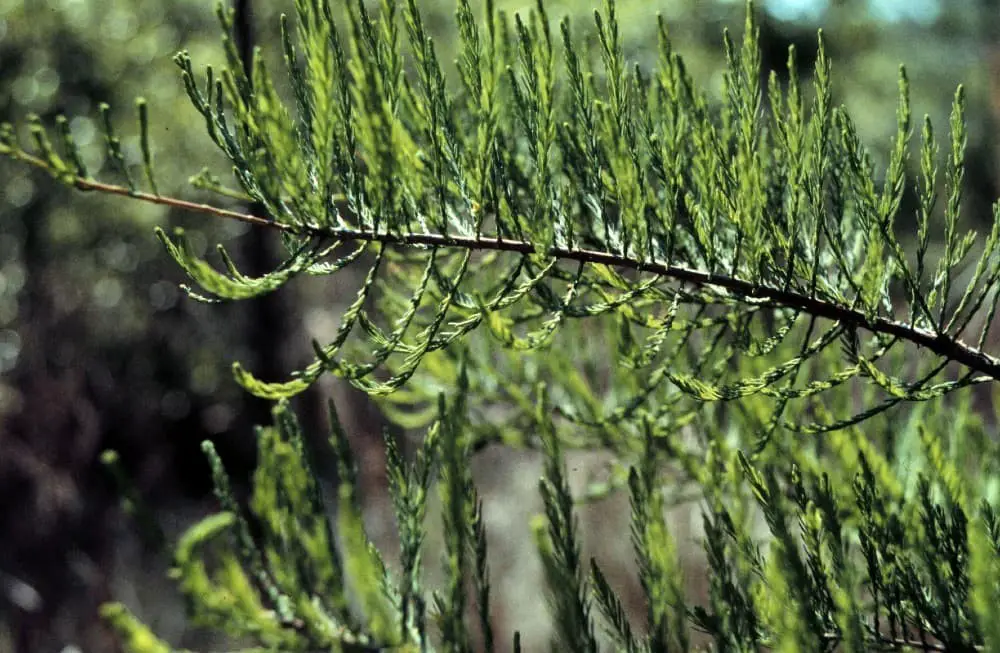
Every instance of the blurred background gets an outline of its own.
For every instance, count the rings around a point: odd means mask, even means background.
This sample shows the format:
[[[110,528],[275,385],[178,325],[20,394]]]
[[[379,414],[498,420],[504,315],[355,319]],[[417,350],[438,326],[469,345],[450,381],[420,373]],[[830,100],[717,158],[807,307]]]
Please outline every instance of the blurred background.
[[[113,198],[70,192],[39,172],[0,159],[0,652],[112,652],[120,649],[95,612],[104,600],[123,600],[173,645],[205,650],[224,644],[185,625],[182,602],[165,576],[170,560],[164,550],[190,522],[215,509],[199,442],[214,440],[234,478],[245,483],[254,464],[253,424],[268,420],[269,407],[244,397],[230,378],[229,365],[239,359],[264,378],[279,378],[308,358],[308,338],[330,335],[352,283],[295,283],[275,298],[217,306],[197,305],[177,289],[183,278],[152,235],[153,225],[185,227],[198,251],[223,242],[250,271],[267,268],[274,244],[234,223]],[[223,62],[213,4],[205,0],[0,0],[0,119],[21,124],[32,111],[51,124],[57,114],[66,114],[92,174],[112,180],[104,161],[97,103],[108,101],[121,131],[129,164],[140,163],[132,100],[148,98],[161,191],[201,202],[213,199],[187,182],[204,167],[225,171],[186,96],[170,56],[186,48],[198,66]],[[765,68],[783,71],[789,45],[796,45],[802,77],[807,77],[816,54],[816,29],[823,26],[834,65],[835,101],[847,105],[876,157],[884,155],[894,129],[898,63],[908,65],[915,118],[929,113],[943,139],[955,85],[965,83],[969,99],[966,227],[986,228],[1000,179],[996,131],[1000,118],[1000,0],[761,0],[758,5]],[[527,520],[539,507],[535,489],[540,467],[533,454],[490,450],[475,462],[491,535],[497,631],[505,642],[515,627],[523,631],[527,650],[538,650],[547,635],[538,596],[519,596],[538,572]],[[742,29],[743,3],[708,0],[618,0],[627,56],[645,63],[655,56],[655,12],[667,17],[675,44],[701,84],[721,90],[721,28]],[[372,535],[392,558],[395,529],[385,494],[380,416],[363,397],[326,380],[295,406],[317,444],[324,440],[321,405],[333,395],[359,457]],[[639,605],[627,537],[627,503],[620,497],[584,508],[580,520],[590,548],[633,608]],[[254,38],[275,58],[280,55],[277,13],[295,11],[291,0],[254,3]],[[151,520],[136,519],[121,508],[121,487],[99,461],[104,449],[115,449]],[[453,0],[418,0],[442,52],[451,52]],[[596,2],[549,0],[550,17],[572,14],[578,34],[589,24]],[[696,548],[696,511],[679,511],[672,521],[681,544]],[[534,3],[497,0],[504,10],[526,10]],[[593,462],[584,456],[569,465],[575,471]]]

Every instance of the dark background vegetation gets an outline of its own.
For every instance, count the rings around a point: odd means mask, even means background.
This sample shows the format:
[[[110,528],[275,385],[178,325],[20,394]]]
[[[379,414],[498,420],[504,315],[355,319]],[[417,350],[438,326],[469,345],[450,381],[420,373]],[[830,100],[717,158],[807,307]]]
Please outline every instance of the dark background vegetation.
[[[235,478],[246,480],[254,461],[253,424],[266,420],[268,406],[247,401],[228,377],[231,360],[243,360],[264,377],[274,378],[303,360],[308,337],[331,333],[343,298],[336,284],[301,284],[272,300],[209,307],[193,303],[177,289],[182,277],[151,235],[153,225],[184,226],[202,249],[221,241],[252,269],[267,264],[273,244],[232,223],[136,203],[70,192],[43,175],[0,159],[0,652],[116,651],[116,641],[95,616],[98,604],[113,597],[124,601],[176,646],[211,646],[213,641],[185,626],[181,603],[164,576],[170,558],[161,548],[195,518],[214,508],[199,442],[213,439]],[[149,100],[161,190],[188,198],[211,199],[186,182],[205,165],[224,172],[184,94],[170,56],[185,47],[199,64],[222,63],[213,3],[201,0],[0,0],[0,118],[20,122],[32,111],[48,122],[66,113],[92,172],[103,169],[97,103],[110,102],[131,164],[139,162],[132,102],[140,94]],[[836,100],[847,105],[877,155],[883,154],[894,129],[897,65],[906,62],[912,84],[915,115],[929,113],[943,136],[954,86],[961,81],[969,91],[970,136],[966,225],[983,229],[1000,185],[996,132],[1000,116],[1000,3],[995,0],[786,0],[759,3],[765,68],[783,69],[789,44],[796,45],[804,74],[815,56],[817,27],[824,26],[833,59]],[[531,513],[537,468],[529,455],[491,453],[477,465],[491,522],[500,534],[493,567],[499,596],[497,632],[545,630],[537,604],[518,594],[534,562],[525,519]],[[742,3],[701,0],[618,1],[629,56],[646,63],[655,55],[655,11],[667,15],[675,42],[701,83],[720,89],[721,29],[741,27]],[[327,382],[296,406],[313,433],[321,433],[320,394],[336,397],[359,452],[373,536],[391,548],[393,530],[382,493],[379,417],[360,396]],[[607,504],[587,508],[582,525],[592,551],[617,562],[619,588],[629,583],[629,547]],[[103,450],[114,448],[157,529],[122,510],[118,485],[99,461]],[[293,1],[255,3],[254,38],[277,58],[277,12],[293,12]],[[452,0],[419,0],[445,52],[450,50]],[[588,23],[593,4],[576,0],[548,2],[551,17],[572,13],[579,33]],[[530,2],[497,1],[506,10],[527,9]],[[683,512],[674,520],[684,541]]]

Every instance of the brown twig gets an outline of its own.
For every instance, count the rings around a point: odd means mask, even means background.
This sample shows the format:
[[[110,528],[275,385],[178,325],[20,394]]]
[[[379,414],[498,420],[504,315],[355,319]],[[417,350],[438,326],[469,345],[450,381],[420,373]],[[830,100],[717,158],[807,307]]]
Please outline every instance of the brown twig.
[[[554,246],[542,253],[533,243],[497,237],[465,236],[448,234],[371,232],[353,229],[333,229],[312,225],[288,225],[259,216],[175,198],[132,190],[121,186],[78,177],[72,183],[78,189],[125,196],[144,201],[237,220],[256,226],[280,230],[285,232],[344,241],[368,241],[397,246],[413,246],[450,247],[511,252],[525,254],[539,253],[556,258],[652,273],[695,285],[722,288],[736,295],[797,310],[877,334],[892,336],[906,340],[995,380],[1000,380],[1000,360],[951,336],[882,317],[870,319],[861,311],[793,291],[757,285],[728,275],[719,275],[657,261],[643,261],[602,251]],[[16,151],[9,154],[27,163],[45,169],[49,167],[46,161],[22,151]]]

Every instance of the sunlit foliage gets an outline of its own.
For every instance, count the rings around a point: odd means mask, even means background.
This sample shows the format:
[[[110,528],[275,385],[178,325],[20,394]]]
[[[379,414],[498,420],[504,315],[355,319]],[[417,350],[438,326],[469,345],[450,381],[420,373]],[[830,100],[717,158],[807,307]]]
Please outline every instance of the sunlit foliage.
[[[415,2],[352,3],[337,17],[327,1],[297,0],[295,19],[281,18],[287,99],[260,52],[246,75],[234,45],[232,15],[219,6],[226,66],[198,69],[188,51],[175,56],[185,88],[210,138],[230,162],[238,188],[227,188],[209,172],[198,182],[225,196],[250,199],[265,209],[265,217],[166,196],[157,178],[146,104],[136,103],[142,177],[126,166],[115,124],[102,110],[107,158],[118,163],[120,184],[91,177],[64,121],[29,120],[30,146],[8,124],[0,130],[0,153],[45,170],[67,186],[210,214],[283,233],[288,257],[275,271],[257,278],[242,273],[223,247],[219,269],[193,251],[183,231],[156,233],[194,285],[190,297],[213,303],[262,296],[303,275],[326,277],[360,266],[362,279],[334,334],[314,346],[315,360],[283,381],[263,380],[234,362],[234,378],[253,395],[279,401],[273,426],[259,431],[260,465],[248,514],[236,501],[218,456],[206,446],[223,512],[194,527],[177,548],[176,573],[197,622],[255,642],[264,650],[473,650],[479,640],[492,651],[485,533],[468,457],[494,442],[541,449],[547,462],[538,488],[546,506],[535,532],[552,606],[554,650],[597,651],[599,613],[615,650],[689,650],[699,632],[718,650],[968,649],[999,643],[989,615],[998,590],[995,446],[968,405],[951,403],[971,386],[1000,380],[1000,360],[983,351],[1000,296],[1000,207],[980,245],[959,227],[967,141],[964,91],[956,90],[947,136],[940,146],[931,120],[913,120],[906,71],[899,70],[896,133],[880,174],[846,110],[833,104],[831,64],[821,36],[812,85],[799,85],[794,49],[788,55],[786,88],[772,75],[764,86],[752,7],[748,7],[741,41],[724,34],[727,69],[720,107],[694,82],[660,18],[656,65],[629,64],[613,0],[594,13],[594,50],[581,48],[576,24],[551,22],[542,1],[529,14],[509,16],[487,0],[479,21],[466,0],[457,2],[457,79],[451,83]],[[427,432],[412,466],[389,444],[391,489],[402,542],[402,577],[394,577],[364,531],[347,438],[331,416],[341,479],[331,523],[294,420],[284,403],[329,372],[377,399],[396,424]],[[633,624],[597,564],[583,561],[563,453],[569,447],[611,452],[610,478],[587,489],[588,499],[627,487],[631,501],[633,545],[648,608],[644,628]],[[675,541],[663,516],[671,493],[686,485],[702,498],[710,600],[697,606],[685,599]],[[421,576],[427,493],[436,481],[443,506],[445,587],[428,593]],[[106,610],[136,652],[169,650],[118,605]],[[915,244],[904,248],[896,229],[903,220],[916,226]],[[919,175],[908,176],[910,142],[918,133]],[[210,571],[200,548],[220,544]],[[918,196],[916,211],[901,210],[908,190]],[[930,253],[931,231],[941,231],[941,252]],[[752,527],[756,516],[766,525],[766,546]],[[905,424],[892,418],[914,405]],[[477,605],[475,629],[466,613]]]

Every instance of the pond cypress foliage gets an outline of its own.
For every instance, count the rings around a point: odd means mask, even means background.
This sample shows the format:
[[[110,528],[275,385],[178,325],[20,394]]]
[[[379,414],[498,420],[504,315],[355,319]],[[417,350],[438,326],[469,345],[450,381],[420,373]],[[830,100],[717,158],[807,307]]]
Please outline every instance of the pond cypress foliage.
[[[880,171],[844,108],[833,105],[831,65],[821,39],[812,85],[800,87],[791,50],[786,85],[762,74],[751,5],[741,40],[723,36],[728,66],[719,103],[690,77],[661,19],[658,63],[650,70],[626,62],[613,0],[594,13],[595,49],[583,49],[578,27],[550,21],[542,1],[527,15],[507,16],[486,0],[478,18],[468,0],[457,1],[457,76],[440,62],[415,1],[381,0],[376,12],[358,0],[335,12],[328,0],[295,0],[295,18],[281,18],[289,98],[284,98],[258,50],[248,78],[234,40],[232,14],[219,7],[227,66],[199,71],[186,51],[174,59],[210,139],[231,162],[237,189],[205,171],[195,183],[220,195],[218,206],[162,195],[147,127],[156,110],[137,100],[142,164],[128,165],[108,107],[102,107],[108,157],[120,179],[98,180],[84,167],[66,120],[0,128],[0,154],[46,170],[68,186],[179,207],[282,232],[285,260],[269,274],[248,277],[220,246],[221,269],[194,255],[182,231],[156,234],[191,280],[190,298],[208,302],[235,301],[274,292],[298,276],[332,276],[352,266],[366,271],[334,334],[314,346],[314,361],[283,379],[262,379],[235,361],[234,379],[251,394],[276,401],[271,425],[258,428],[259,466],[247,506],[237,501],[217,453],[205,443],[222,511],[192,527],[177,545],[174,570],[195,623],[225,632],[263,651],[495,651],[485,523],[469,460],[487,445],[537,448],[546,460],[539,489],[545,508],[534,528],[553,620],[553,651],[743,651],[1000,650],[1000,522],[996,427],[971,409],[970,386],[1000,380],[1000,360],[984,351],[1000,295],[1000,204],[985,238],[959,230],[966,139],[963,89],[956,90],[948,135],[940,147],[929,118],[913,125],[905,69],[899,70],[897,132]],[[398,572],[392,572],[365,532],[350,447],[331,403],[330,418],[339,474],[337,495],[324,497],[288,401],[328,372],[372,396],[393,423],[424,435],[412,461],[387,437],[388,475],[401,546]],[[583,560],[574,504],[625,491],[631,500],[631,539],[647,610],[635,623],[596,562]],[[704,605],[687,598],[666,508],[694,496],[702,508],[708,591]],[[573,497],[563,455],[569,449],[605,451],[613,457],[607,475]],[[104,608],[131,652],[171,651],[123,607]],[[444,550],[424,551],[430,493],[440,496]],[[443,585],[425,586],[425,561],[443,565]],[[232,199],[255,202],[264,216],[225,207]],[[918,175],[907,175],[915,130]]]

